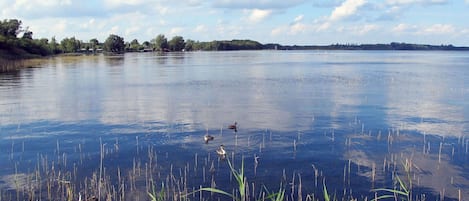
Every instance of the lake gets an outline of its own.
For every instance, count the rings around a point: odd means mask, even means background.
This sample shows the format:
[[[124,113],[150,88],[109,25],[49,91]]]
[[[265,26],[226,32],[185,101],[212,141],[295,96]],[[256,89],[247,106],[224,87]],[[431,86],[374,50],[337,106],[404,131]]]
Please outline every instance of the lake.
[[[389,195],[403,199],[406,193],[415,200],[469,200],[469,94],[469,52],[413,51],[232,51],[226,52],[138,53],[129,53],[119,56],[92,56],[58,57],[45,59],[40,65],[0,75],[0,200],[75,200],[93,198],[119,200],[149,200],[148,192],[168,199],[213,200],[232,199],[224,195],[196,190],[206,187],[221,189],[231,194],[239,195],[236,179],[231,173],[229,163],[239,172],[244,165],[248,198],[252,200],[266,197],[280,189],[285,190],[285,200],[323,200],[325,188],[331,197],[362,200]],[[225,158],[218,156],[216,150],[223,144],[227,153]],[[205,134],[214,135],[214,140],[204,143]],[[227,127],[237,121],[237,132]],[[394,195],[388,191],[393,189],[404,193]]]

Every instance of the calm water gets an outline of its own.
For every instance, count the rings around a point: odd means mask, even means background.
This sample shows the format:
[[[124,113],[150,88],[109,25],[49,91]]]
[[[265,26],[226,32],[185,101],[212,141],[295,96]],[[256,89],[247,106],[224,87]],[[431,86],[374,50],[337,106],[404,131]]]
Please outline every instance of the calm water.
[[[122,171],[125,178],[136,167],[144,170],[151,163],[147,153],[155,151],[154,165],[160,175],[153,175],[158,185],[170,174],[187,178],[185,185],[189,188],[210,187],[213,179],[217,187],[230,192],[236,181],[230,181],[229,170],[224,160],[219,160],[215,151],[220,144],[225,144],[229,159],[235,158],[235,167],[239,167],[243,157],[248,181],[256,184],[256,191],[264,185],[276,191],[281,183],[286,187],[289,200],[310,194],[321,197],[324,180],[329,192],[341,197],[374,197],[373,188],[392,188],[394,169],[405,179],[402,162],[412,162],[413,194],[433,200],[469,199],[469,59],[469,52],[384,51],[243,51],[239,52],[197,52],[160,54],[152,53],[127,54],[113,57],[99,56],[60,57],[48,59],[40,66],[0,75],[0,191],[3,198],[27,197],[28,193],[17,194],[15,190],[41,189],[36,177],[36,171],[61,170],[66,177],[41,173],[53,178],[52,183],[61,180],[69,180],[76,183],[76,191],[84,192],[84,178],[89,178],[100,169],[100,149],[105,150],[103,166],[111,181],[118,185],[117,172]],[[136,187],[144,193],[132,199],[146,200],[145,182],[135,182]],[[239,123],[238,133],[226,128],[235,121]],[[216,138],[207,144],[202,141],[206,132]]]

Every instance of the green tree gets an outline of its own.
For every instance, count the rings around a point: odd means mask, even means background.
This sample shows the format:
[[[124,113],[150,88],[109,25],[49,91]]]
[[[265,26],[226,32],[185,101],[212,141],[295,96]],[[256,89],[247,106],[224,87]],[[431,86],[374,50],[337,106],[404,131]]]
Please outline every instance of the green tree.
[[[147,41],[145,41],[141,44],[145,47],[143,48],[149,48],[151,45],[151,43]]]
[[[93,52],[96,52],[97,48],[98,48],[99,42],[96,38],[94,38],[89,41],[90,45],[90,49],[91,48]]]
[[[2,35],[6,37],[11,37],[16,38],[19,33],[22,32],[21,27],[21,21],[16,19],[12,19],[6,20],[0,21],[0,35]]]
[[[186,40],[184,49],[187,51],[191,51],[195,50],[195,43],[197,43],[193,40],[189,39],[187,40]]]
[[[56,54],[60,52],[59,45],[58,45],[56,40],[55,37],[56,36],[52,37],[50,43],[47,45],[49,45],[49,49],[52,54]]]
[[[33,36],[33,32],[28,30],[28,27],[24,32],[22,38],[23,39],[27,39],[32,40],[33,39],[32,36]]]
[[[174,36],[169,42],[169,49],[172,51],[182,51],[184,49],[185,45],[185,44],[184,40],[182,36]]]
[[[167,39],[163,34],[159,34],[156,38],[152,40],[153,45],[155,49],[159,51],[163,51],[168,48],[168,43]]]
[[[132,51],[136,51],[140,50],[140,45],[137,39],[133,39],[130,43],[130,50]]]
[[[117,35],[111,34],[106,40],[103,45],[103,49],[107,52],[120,53],[124,52],[125,48],[124,38],[121,37]]]
[[[76,52],[80,49],[81,43],[81,42],[74,37],[70,37],[72,38],[65,38],[61,41],[60,46],[63,52],[66,53],[71,53]]]

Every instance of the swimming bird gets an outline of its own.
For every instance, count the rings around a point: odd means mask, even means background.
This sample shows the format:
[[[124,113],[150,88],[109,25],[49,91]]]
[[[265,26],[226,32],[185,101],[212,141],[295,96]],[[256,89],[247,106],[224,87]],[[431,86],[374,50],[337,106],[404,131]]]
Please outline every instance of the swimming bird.
[[[229,129],[233,129],[236,133],[237,131],[237,123],[235,120],[234,124],[228,126]]]
[[[205,143],[207,143],[212,140],[214,140],[214,136],[212,136],[208,134],[206,134],[205,136],[204,134],[204,139]]]
[[[224,148],[224,145],[220,145],[220,146],[216,151],[219,156],[223,158],[226,156],[226,152]]]

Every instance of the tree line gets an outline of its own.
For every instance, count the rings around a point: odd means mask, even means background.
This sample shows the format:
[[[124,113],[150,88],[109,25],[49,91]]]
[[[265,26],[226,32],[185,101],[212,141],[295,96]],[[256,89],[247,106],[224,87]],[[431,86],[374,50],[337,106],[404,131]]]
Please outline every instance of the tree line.
[[[189,39],[185,40],[182,36],[175,36],[168,40],[165,35],[161,34],[157,35],[154,39],[140,43],[136,38],[128,42],[122,37],[111,33],[104,42],[94,38],[88,41],[80,40],[74,37],[69,37],[62,39],[59,43],[54,36],[49,39],[45,38],[33,39],[33,32],[27,27],[23,29],[21,20],[15,19],[6,19],[0,22],[0,58],[9,59],[26,58],[51,55],[65,53],[95,53],[100,52],[119,53],[130,52],[161,51],[165,52],[174,51],[195,51],[199,50],[208,51],[241,50],[260,50],[264,49],[287,50],[469,50],[469,47],[457,47],[450,45],[442,45],[438,46],[402,43],[378,44],[363,44],[359,45],[349,44],[337,44],[322,46],[307,45],[305,46],[285,46],[278,44],[262,44],[256,41],[248,40],[216,40],[208,42],[202,42]]]
[[[58,42],[55,37],[35,39],[33,37],[33,32],[27,28],[23,28],[21,20],[15,19],[6,19],[0,22],[0,55],[8,59],[21,58],[25,58],[37,56],[44,56],[65,53],[92,53],[103,52],[118,53],[131,52],[154,51],[162,51],[166,52],[173,51],[193,51],[202,50],[209,51],[232,50],[256,50],[263,49],[263,45],[258,42],[250,40],[215,41],[207,42],[201,42],[188,39],[187,41],[181,36],[175,36],[168,40],[165,35],[161,34],[157,35],[154,39],[140,43],[138,39],[134,39],[129,42],[119,35],[111,34],[107,37],[105,41],[100,41],[95,38],[88,41],[80,40],[74,37],[67,37]]]

